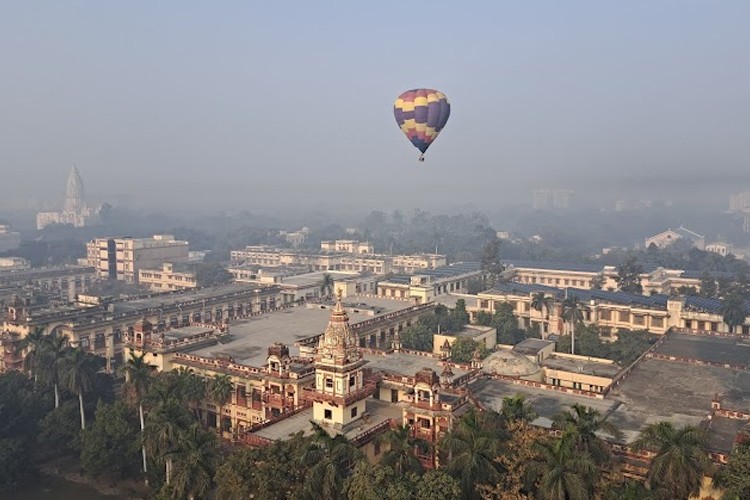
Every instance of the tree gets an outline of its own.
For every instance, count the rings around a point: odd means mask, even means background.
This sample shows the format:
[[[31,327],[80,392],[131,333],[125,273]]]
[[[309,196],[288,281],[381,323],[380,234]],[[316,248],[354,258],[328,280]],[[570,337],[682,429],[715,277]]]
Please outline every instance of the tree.
[[[145,361],[146,352],[138,355],[131,351],[130,357],[127,361],[124,368],[126,379],[126,390],[130,391],[138,406],[141,435],[142,448],[142,467],[144,474],[148,473],[145,441],[144,437],[145,425],[143,403],[152,381],[152,374],[155,367],[149,364]]]
[[[81,422],[81,430],[85,429],[86,422],[83,395],[91,390],[94,384],[95,375],[99,368],[100,360],[93,355],[85,352],[82,348],[79,348],[70,350],[68,355],[62,364],[62,378],[65,382],[68,389],[78,396]]]
[[[74,401],[70,400],[61,403],[59,407],[54,409],[44,416],[39,425],[39,431],[38,440],[45,459],[56,458],[66,455],[73,455],[80,456],[81,444],[81,434],[80,423],[77,422],[78,406]]]
[[[10,372],[0,375],[0,492],[18,487],[34,478],[35,468],[37,461],[30,451],[34,445],[38,434],[40,420],[44,414],[51,406],[51,401],[34,392],[34,383],[28,376],[17,372]]]
[[[621,291],[629,293],[641,294],[643,292],[640,280],[640,274],[643,273],[643,269],[635,256],[630,256],[620,263],[617,269],[618,274],[616,280]]]
[[[120,477],[125,477],[136,471],[139,452],[139,436],[137,419],[134,413],[124,402],[120,401],[112,405],[105,404],[100,401],[97,407],[94,423],[83,434],[81,457],[81,463],[86,471],[95,477],[104,472],[114,474]]]
[[[230,376],[225,374],[217,374],[210,382],[208,386],[208,392],[212,401],[218,406],[217,422],[217,429],[220,435],[225,430],[231,430],[224,428],[223,407],[225,405],[230,401],[233,390],[233,384]]]
[[[191,500],[198,498],[204,498],[206,494],[210,490],[218,459],[218,443],[214,434],[205,430],[196,421],[188,429],[179,434],[176,448],[171,453],[174,463],[174,469],[171,484],[168,489],[173,498],[187,498]]]
[[[568,322],[570,328],[571,340],[571,353],[575,355],[575,325],[583,321],[582,305],[576,296],[572,296],[564,298],[562,305],[562,316],[564,320]]]
[[[206,380],[195,373],[193,369],[181,367],[175,371],[177,388],[181,397],[195,412],[196,419],[200,420],[200,404],[205,398],[207,390],[206,384]]]
[[[41,371],[44,379],[53,385],[55,404],[55,408],[59,408],[60,404],[60,398],[59,389],[61,374],[65,364],[69,351],[69,347],[67,338],[61,335],[51,335],[46,338],[46,342],[43,344],[41,356],[42,362]]]
[[[492,325],[497,329],[497,342],[503,344],[517,344],[526,338],[525,332],[518,327],[518,321],[514,315],[513,306],[508,303],[496,303],[495,308],[495,312],[492,318]]]
[[[353,500],[408,500],[413,498],[415,486],[412,482],[419,477],[414,474],[398,474],[392,467],[382,464],[372,466],[365,460],[360,460],[356,465],[351,475],[346,481],[342,498]]]
[[[604,432],[617,439],[621,438],[621,433],[614,425],[606,421],[597,410],[576,403],[572,405],[570,411],[562,412],[555,416],[553,427],[563,432],[563,439],[568,439],[575,452],[589,455],[597,466],[608,466],[611,461],[611,451],[609,447],[597,434]]]
[[[424,468],[415,454],[415,451],[427,452],[430,446],[427,441],[412,436],[411,428],[407,425],[395,428],[391,429],[385,433],[378,436],[377,440],[387,446],[387,450],[383,455],[380,462],[382,465],[392,467],[395,472],[399,475],[403,475],[411,472],[422,475]]]
[[[598,274],[594,276],[591,280],[591,289],[594,290],[601,290],[605,284],[606,280],[602,273],[598,273]]]
[[[648,482],[652,491],[664,498],[685,499],[699,492],[704,475],[710,469],[710,462],[706,449],[707,435],[705,431],[693,426],[685,426],[677,429],[671,422],[660,422],[650,425],[642,430],[637,440],[632,443],[632,447],[637,450],[647,448],[656,452],[656,456],[652,459],[648,476]]]
[[[400,334],[402,344],[406,349],[410,349],[429,352],[432,351],[433,345],[433,331],[420,320],[415,324],[403,330],[404,331]]]
[[[328,432],[317,424],[313,423],[313,438],[300,455],[299,464],[307,469],[304,487],[304,491],[310,498],[340,498],[347,478],[350,474],[356,462],[362,458],[361,452],[342,435],[331,437]]]
[[[478,311],[476,315],[475,324],[482,326],[492,326],[492,316],[489,312],[483,311]]]
[[[523,394],[515,394],[517,395],[504,397],[502,401],[502,406],[500,412],[505,420],[510,423],[523,422],[530,422],[536,419],[537,415],[530,403],[525,398]]]
[[[451,331],[457,331],[462,329],[465,325],[469,323],[470,316],[466,308],[466,304],[464,299],[458,299],[453,310],[451,311],[450,315]]]
[[[153,408],[147,415],[145,430],[145,442],[149,453],[158,461],[164,463],[165,469],[165,480],[167,485],[171,484],[174,452],[178,449],[181,433],[185,431],[193,422],[191,414],[178,399],[170,397]]]
[[[486,272],[488,276],[487,281],[487,286],[490,288],[496,284],[504,268],[500,260],[500,240],[494,235],[484,246],[482,249],[480,263],[481,261],[481,269]]]
[[[442,500],[459,500],[461,496],[461,488],[459,482],[441,470],[433,470],[428,471],[420,477],[416,484],[415,500],[431,500],[439,498]]]
[[[532,471],[538,478],[539,497],[550,500],[587,500],[592,497],[593,488],[597,474],[596,465],[586,453],[579,453],[569,441],[564,438],[554,440],[537,442],[535,446],[540,456],[531,466]]]
[[[748,315],[748,305],[743,294],[734,291],[727,295],[722,304],[721,310],[724,323],[727,324],[731,332],[734,332],[737,326],[743,325]]]
[[[17,345],[17,350],[23,353],[23,368],[25,372],[34,377],[35,383],[38,381],[38,370],[40,366],[41,359],[46,341],[46,336],[44,333],[44,329],[40,327],[36,327],[33,331],[29,332]]]
[[[701,297],[712,298],[717,298],[718,294],[718,286],[715,277],[706,272],[701,275],[700,289],[699,293]]]
[[[736,445],[732,452],[726,465],[722,467],[714,478],[714,483],[725,490],[724,494],[722,498],[728,500],[745,500],[750,498],[750,448],[745,444]]]
[[[549,312],[554,303],[553,297],[548,296],[543,292],[538,292],[533,294],[531,302],[531,307],[537,311],[543,312],[544,319],[545,323],[549,320]],[[546,327],[543,331],[546,332]]]
[[[320,291],[321,295],[329,299],[331,298],[333,293],[333,289],[335,284],[334,278],[328,273],[324,273],[320,283]]]
[[[224,266],[219,263],[211,262],[205,262],[198,265],[195,273],[196,285],[199,287],[203,287],[216,286],[231,283],[233,280],[233,276]]]
[[[462,498],[467,499],[478,498],[478,486],[493,484],[497,482],[501,476],[494,458],[500,453],[502,439],[505,435],[501,416],[494,412],[478,412],[472,408],[466,413],[442,439],[439,446],[440,452],[444,455],[447,473],[459,481],[462,491]]]
[[[475,353],[479,350],[479,356],[483,359],[489,354],[489,350],[485,347],[484,342],[479,342],[467,337],[458,337],[451,346],[450,357],[453,362],[460,363],[470,363],[472,360]]]

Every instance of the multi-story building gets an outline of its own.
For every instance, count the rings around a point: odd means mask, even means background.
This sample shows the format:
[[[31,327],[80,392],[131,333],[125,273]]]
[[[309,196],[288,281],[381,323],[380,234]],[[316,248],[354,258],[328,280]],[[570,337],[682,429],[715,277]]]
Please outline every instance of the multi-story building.
[[[418,303],[425,303],[433,301],[437,297],[448,294],[467,293],[469,281],[476,279],[482,279],[487,273],[481,269],[480,263],[467,262],[465,263],[456,263],[429,270],[425,270],[413,275],[396,275],[378,283],[378,296],[414,301]]]
[[[539,189],[533,191],[532,206],[534,210],[555,209],[567,209],[571,208],[571,200],[574,192],[570,190],[560,189]]]
[[[17,232],[14,232],[9,224],[0,224],[0,252],[4,252],[19,249],[21,242],[21,234]]]
[[[90,241],[87,245],[87,258],[90,265],[96,268],[100,277],[134,282],[138,282],[140,269],[150,269],[159,268],[165,263],[174,263],[187,262],[189,258],[188,242],[174,239],[173,235],[154,235],[153,238],[100,238]]]
[[[730,255],[734,253],[733,244],[724,242],[719,241],[710,243],[705,246],[705,251],[720,254],[718,255],[725,256]]]
[[[418,270],[429,269],[445,264],[446,260],[444,255],[434,254],[412,255],[386,255],[370,253],[372,249],[371,244],[358,242],[353,240],[338,240],[342,247],[356,252],[343,252],[336,249],[336,242],[324,242],[328,250],[324,250],[319,253],[298,251],[263,245],[249,246],[242,250],[235,250],[231,252],[231,259],[234,264],[256,265],[264,267],[303,266],[314,271],[347,271],[376,274],[380,275],[394,272],[403,273],[410,273]]]
[[[18,298],[8,305],[1,331],[5,331],[21,339],[39,327],[46,334],[57,334],[65,336],[72,345],[106,358],[108,370],[112,370],[122,362],[123,337],[134,332],[135,325],[140,319],[152,323],[159,331],[202,323],[222,323],[230,320],[263,313],[283,307],[282,297],[277,286],[258,287],[239,284],[231,284],[211,288],[186,290],[154,294],[126,299],[109,300],[84,306],[36,307],[28,301]]]
[[[616,291],[618,287],[616,266],[603,266],[596,264],[507,260],[503,262],[506,267],[505,276],[515,282],[529,284],[537,284],[560,288],[576,288],[585,289],[598,288],[609,291]],[[648,269],[639,275],[640,281],[644,295],[659,294],[671,295],[679,292],[683,289],[692,288],[700,291],[701,279],[704,274],[718,278],[731,276],[726,273],[712,272],[704,273],[692,270],[667,269],[660,267]]]
[[[37,229],[41,231],[45,227],[52,224],[65,224],[72,225],[76,227],[83,227],[98,222],[98,210],[87,206],[85,199],[85,194],[82,180],[75,164],[71,170],[67,182],[62,212],[41,212],[37,214]]]
[[[279,287],[286,303],[318,300],[332,297],[335,292],[341,291],[343,298],[358,294],[376,294],[377,281],[374,275],[364,275],[355,272],[331,271],[295,272],[285,269],[280,271],[276,269],[249,269],[244,266],[236,268],[229,268],[229,272],[234,276],[236,282],[249,283],[260,285],[274,285]],[[330,276],[332,283],[330,290],[324,290],[322,286],[326,275]]]
[[[163,291],[179,290],[195,288],[197,286],[196,277],[195,266],[188,263],[164,263],[160,269],[140,269],[138,272],[138,282],[143,285],[149,286],[152,290]]]
[[[750,192],[743,192],[731,195],[730,194],[729,203],[729,212],[743,212],[750,209]]]
[[[11,271],[26,270],[31,267],[29,261],[23,258],[17,257],[0,257],[0,272],[5,271]]]
[[[670,229],[647,238],[644,241],[645,248],[649,248],[652,244],[658,248],[665,248],[680,240],[687,241],[698,249],[703,250],[705,246],[705,237],[682,226],[674,230]]]
[[[84,293],[96,279],[95,269],[87,266],[60,266],[43,268],[0,270],[0,302],[5,302],[14,295],[22,296],[28,293],[39,292],[48,296],[53,299],[67,303],[74,302],[78,294]]]
[[[744,324],[731,329],[723,320],[723,301],[690,296],[674,297],[658,294],[648,296],[617,292],[569,288],[563,289],[540,285],[516,283],[502,283],[477,295],[476,304],[466,307],[474,318],[479,310],[493,314],[501,304],[510,303],[521,328],[538,328],[544,337],[550,334],[569,334],[570,323],[563,319],[562,304],[566,297],[575,297],[581,305],[583,323],[596,325],[606,332],[616,334],[619,329],[634,330],[647,330],[655,334],[664,334],[673,328],[699,332],[703,331],[750,334],[750,303],[745,304],[748,316]],[[541,294],[550,300],[550,304],[538,310],[531,306],[535,294]]]
[[[357,254],[374,254],[374,245],[369,242],[361,242],[357,240],[329,240],[327,241],[321,241],[321,250],[326,252],[352,253]]]

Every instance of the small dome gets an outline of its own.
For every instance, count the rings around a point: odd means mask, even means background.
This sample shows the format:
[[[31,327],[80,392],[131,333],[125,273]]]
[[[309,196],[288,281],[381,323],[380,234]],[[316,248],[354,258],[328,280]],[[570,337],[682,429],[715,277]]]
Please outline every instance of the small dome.
[[[515,377],[524,377],[538,374],[543,369],[535,363],[524,356],[509,350],[499,350],[484,359],[482,371],[488,374],[494,374]]]

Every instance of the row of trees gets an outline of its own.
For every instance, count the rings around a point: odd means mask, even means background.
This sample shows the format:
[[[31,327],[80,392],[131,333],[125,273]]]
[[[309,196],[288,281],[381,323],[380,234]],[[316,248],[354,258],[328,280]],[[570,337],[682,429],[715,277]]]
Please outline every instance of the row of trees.
[[[434,334],[439,332],[448,333],[461,331],[469,322],[469,314],[466,309],[466,305],[464,299],[458,299],[454,308],[450,310],[443,305],[438,305],[433,314],[422,316],[416,323],[411,326],[406,328],[400,335],[403,348],[424,351],[432,351],[433,347],[433,338]]]

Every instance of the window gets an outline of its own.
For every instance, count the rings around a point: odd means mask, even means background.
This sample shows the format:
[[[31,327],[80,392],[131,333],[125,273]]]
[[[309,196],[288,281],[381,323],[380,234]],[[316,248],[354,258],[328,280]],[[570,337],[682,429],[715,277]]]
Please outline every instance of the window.
[[[573,382],[573,388],[578,390],[582,390],[582,384],[579,382]]]
[[[333,387],[333,379],[330,377],[326,377],[325,380],[325,387],[329,389],[332,389]]]
[[[661,318],[652,317],[651,320],[651,326],[656,327],[663,327],[663,319]]]
[[[560,379],[554,378],[552,378],[551,383],[552,381],[552,385],[557,386],[561,385],[560,384]]]
[[[358,412],[358,408],[356,407],[355,407],[351,409],[351,417],[354,418],[357,416]]]
[[[629,311],[620,311],[619,314],[619,321],[622,322],[628,322],[630,317],[630,315]]]
[[[429,429],[431,428],[431,424],[430,420],[421,418],[418,421],[418,423],[419,427],[425,429]]]
[[[351,375],[349,379],[349,387],[351,387],[355,386],[356,382],[356,375]]]
[[[325,409],[324,412],[324,419],[329,420],[333,419],[332,418],[332,410],[328,409]]]
[[[643,325],[645,324],[645,320],[643,315],[634,315],[633,320],[634,324],[637,325]]]

